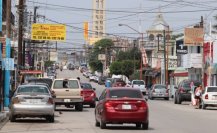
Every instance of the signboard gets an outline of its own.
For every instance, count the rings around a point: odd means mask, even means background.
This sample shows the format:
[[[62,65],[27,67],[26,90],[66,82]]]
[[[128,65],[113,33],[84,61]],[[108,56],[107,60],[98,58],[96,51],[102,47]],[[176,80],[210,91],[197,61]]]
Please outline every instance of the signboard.
[[[204,36],[203,38],[204,33],[203,28],[185,28],[184,35],[184,44],[186,45],[190,45],[195,46],[203,44],[204,40]]]
[[[177,56],[169,56],[168,59],[169,60],[168,65],[168,70],[176,70],[177,66]],[[164,70],[164,64],[165,62],[162,55],[161,60],[161,69]]]
[[[36,24],[32,24],[32,28],[31,37],[32,40],[42,40],[59,41],[65,41],[66,39],[66,26],[61,24],[44,24],[34,23]]]
[[[88,40],[88,22],[84,22],[84,39],[87,40]]]
[[[105,54],[99,54],[98,56],[98,60],[104,61],[105,59],[106,61],[106,57]]]
[[[183,67],[186,68],[202,68],[202,55],[197,53],[193,53],[189,54],[183,55]]]
[[[2,63],[2,68],[6,70],[14,70],[14,58],[3,58]]]
[[[188,52],[188,48],[189,47],[185,46],[184,47],[183,40],[178,40],[180,41],[176,41],[176,53],[179,54],[187,54]]]

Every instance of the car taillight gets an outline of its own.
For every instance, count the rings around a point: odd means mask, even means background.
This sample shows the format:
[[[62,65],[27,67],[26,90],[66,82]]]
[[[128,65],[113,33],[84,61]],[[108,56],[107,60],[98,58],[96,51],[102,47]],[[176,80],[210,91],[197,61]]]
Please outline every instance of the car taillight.
[[[83,96],[84,95],[84,91],[83,90],[80,92],[80,96]]]
[[[140,107],[139,105],[139,109],[143,110],[147,108],[147,103],[145,102],[141,102]]]
[[[206,94],[205,97],[205,99],[208,99],[208,94]]]
[[[114,110],[114,108],[111,102],[109,101],[108,100],[105,104],[106,111],[107,110]]]
[[[16,104],[20,103],[20,101],[18,97],[16,97],[12,99],[12,104]]]
[[[94,95],[94,93],[92,93],[91,96],[92,98]]]
[[[47,104],[54,104],[54,102],[52,98],[49,98],[47,102]]]

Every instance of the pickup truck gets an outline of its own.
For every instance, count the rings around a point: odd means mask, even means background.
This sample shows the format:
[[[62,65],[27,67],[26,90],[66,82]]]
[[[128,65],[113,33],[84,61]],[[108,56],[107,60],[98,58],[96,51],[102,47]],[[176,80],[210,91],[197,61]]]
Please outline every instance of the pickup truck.
[[[54,100],[55,102],[55,107],[56,109],[56,105],[65,105],[67,107],[75,106],[75,110],[79,111],[83,111],[83,100],[82,89],[78,80],[79,79],[55,79],[53,82],[51,89],[55,96]]]

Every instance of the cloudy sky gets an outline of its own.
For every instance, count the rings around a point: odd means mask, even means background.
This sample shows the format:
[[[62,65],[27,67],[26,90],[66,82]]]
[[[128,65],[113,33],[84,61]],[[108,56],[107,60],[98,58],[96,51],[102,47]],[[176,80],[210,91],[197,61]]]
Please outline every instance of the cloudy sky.
[[[125,27],[118,26],[119,23],[127,24],[136,29],[139,30],[139,20],[141,20],[141,28],[144,33],[151,25],[158,12],[160,11],[162,12],[166,22],[167,22],[175,33],[179,33],[183,32],[184,27],[193,25],[196,23],[200,22],[200,16],[204,16],[207,23],[212,20],[212,23],[217,23],[217,21],[214,21],[213,16],[217,14],[217,0],[106,0],[106,33],[110,33],[118,35],[129,37],[136,37],[140,36],[130,29]],[[27,9],[33,12],[33,7],[38,5],[38,14],[43,15],[48,19],[37,18],[39,22],[50,23],[65,23],[68,25],[67,30],[67,43],[63,44],[57,44],[69,47],[78,47],[82,46],[85,42],[83,38],[83,33],[81,29],[84,21],[92,22],[92,0],[27,0]]]

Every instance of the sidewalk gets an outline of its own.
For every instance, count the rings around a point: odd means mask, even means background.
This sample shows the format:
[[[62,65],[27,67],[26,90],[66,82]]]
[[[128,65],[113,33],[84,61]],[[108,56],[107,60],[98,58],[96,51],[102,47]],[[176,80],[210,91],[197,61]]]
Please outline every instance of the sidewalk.
[[[9,115],[9,111],[3,111],[5,112],[0,112],[0,123],[1,123],[6,119],[7,119]]]

